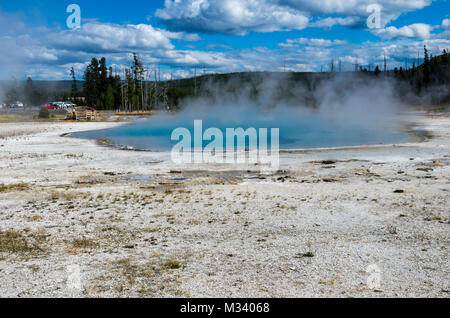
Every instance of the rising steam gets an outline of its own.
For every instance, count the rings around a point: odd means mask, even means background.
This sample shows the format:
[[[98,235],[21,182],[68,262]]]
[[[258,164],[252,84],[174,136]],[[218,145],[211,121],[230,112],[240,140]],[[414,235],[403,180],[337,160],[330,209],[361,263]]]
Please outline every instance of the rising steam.
[[[184,127],[193,131],[194,120],[203,120],[203,128],[216,127],[224,131],[228,128],[280,128],[280,148],[303,148],[388,143],[406,140],[406,135],[398,131],[399,126],[404,123],[404,117],[398,115],[403,106],[395,94],[394,87],[389,79],[371,77],[345,73],[329,75],[325,78],[313,74],[301,81],[292,81],[289,74],[272,74],[262,73],[244,81],[239,77],[223,82],[212,81],[203,85],[201,95],[182,101],[182,110],[172,114],[161,113],[149,119],[100,133],[95,133],[95,138],[104,138],[111,139],[119,144],[154,150],[171,149],[170,135],[175,128]]]

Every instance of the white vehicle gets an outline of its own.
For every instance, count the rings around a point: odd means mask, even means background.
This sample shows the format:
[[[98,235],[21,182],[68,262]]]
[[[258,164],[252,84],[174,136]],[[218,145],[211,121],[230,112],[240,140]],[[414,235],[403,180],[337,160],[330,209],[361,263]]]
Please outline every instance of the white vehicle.
[[[55,106],[59,109],[64,108],[63,104],[64,106],[64,103],[62,102],[52,102],[51,104]]]
[[[64,102],[64,107],[67,108],[72,108],[77,106],[77,105],[71,102]]]
[[[11,108],[23,108],[24,106],[22,102],[18,101],[15,101],[17,102],[11,104],[10,107]]]

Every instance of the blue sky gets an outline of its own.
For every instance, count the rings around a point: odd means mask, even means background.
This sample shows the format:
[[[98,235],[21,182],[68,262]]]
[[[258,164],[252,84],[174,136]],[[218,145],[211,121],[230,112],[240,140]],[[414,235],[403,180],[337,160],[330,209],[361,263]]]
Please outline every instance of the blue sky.
[[[130,53],[137,52],[149,70],[160,66],[163,78],[191,76],[196,68],[201,72],[214,73],[245,71],[318,71],[329,68],[332,61],[337,64],[339,60],[344,70],[353,70],[355,62],[361,65],[381,65],[385,53],[391,68],[411,63],[423,54],[423,44],[436,54],[444,48],[450,48],[450,0],[377,0],[196,0],[140,1],[30,0],[8,1],[0,0],[0,40],[3,44],[0,50],[0,79],[7,79],[13,77],[21,79],[31,75],[34,79],[67,79],[70,67],[74,67],[79,78],[90,58],[105,56],[112,67],[119,72],[122,66],[128,64]],[[71,2],[81,7],[81,29],[71,30],[66,25],[67,16],[66,8]],[[366,21],[372,11],[367,11],[367,7],[373,4],[380,5],[380,24],[375,28],[369,28]]]

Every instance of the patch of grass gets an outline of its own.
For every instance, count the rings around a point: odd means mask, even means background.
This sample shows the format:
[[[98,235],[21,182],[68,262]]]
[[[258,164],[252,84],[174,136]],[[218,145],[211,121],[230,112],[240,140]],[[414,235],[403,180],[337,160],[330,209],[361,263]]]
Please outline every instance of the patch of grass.
[[[62,200],[70,201],[81,197],[82,195],[81,193],[73,191],[57,191],[55,190],[51,192],[50,191],[49,198],[51,201]]]
[[[114,267],[116,267],[120,272],[127,280],[130,285],[133,285],[138,277],[151,277],[152,275],[151,268],[146,268],[146,266],[140,266],[133,264],[129,258],[125,258],[114,262],[112,263]]]
[[[29,113],[30,114],[4,114],[0,115],[0,123],[6,123],[25,122],[30,122],[34,121],[33,114]]]
[[[162,258],[161,255],[155,253],[151,259],[145,262],[141,262],[128,258],[120,259],[111,263],[112,267],[111,272],[114,276],[117,283],[116,289],[120,294],[131,295],[135,294],[141,297],[169,294],[179,296],[184,294],[180,288],[180,284],[177,274],[172,270],[181,268],[181,263],[173,259]]]
[[[80,238],[82,239],[75,239],[72,243],[72,247],[76,249],[92,249],[98,247],[98,244],[92,239],[84,238]]]
[[[434,216],[427,217],[423,219],[426,221],[444,221],[444,219],[442,217],[433,215]]]
[[[19,232],[12,230],[6,231],[0,231],[0,252],[13,253],[35,253],[44,250],[36,244],[29,241],[26,236],[23,235]]]
[[[2,192],[21,191],[27,190],[29,188],[29,184],[24,182],[19,182],[21,183],[7,184],[9,185],[1,184],[0,185],[0,193]]]
[[[119,227],[111,225],[107,226],[100,226],[95,228],[94,235],[96,242],[103,248],[110,248],[129,245],[130,246],[134,246],[133,241],[137,232],[127,229],[123,229]]]
[[[27,217],[27,219],[29,222],[33,222],[41,220],[43,217],[39,215],[34,215]]]
[[[181,268],[181,263],[179,261],[175,260],[170,260],[166,262],[165,262],[164,266],[169,269],[177,269]]]

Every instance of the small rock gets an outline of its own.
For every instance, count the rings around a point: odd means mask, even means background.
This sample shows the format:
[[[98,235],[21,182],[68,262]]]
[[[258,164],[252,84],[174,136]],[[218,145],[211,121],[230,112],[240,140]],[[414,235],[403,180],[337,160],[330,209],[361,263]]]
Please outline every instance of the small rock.
[[[400,189],[397,189],[396,191],[395,189],[393,193],[404,193],[404,190]]]
[[[433,171],[433,169],[431,168],[418,168],[415,170],[420,171],[428,172]]]

